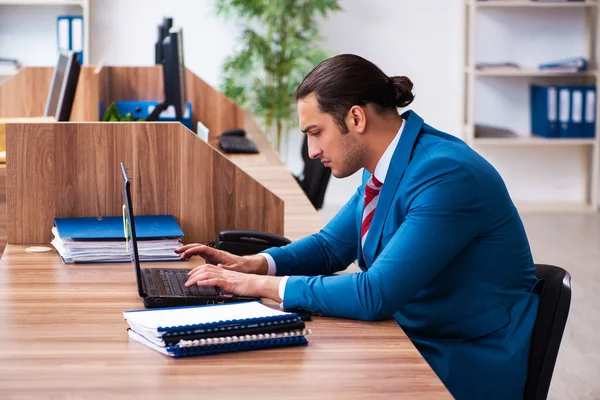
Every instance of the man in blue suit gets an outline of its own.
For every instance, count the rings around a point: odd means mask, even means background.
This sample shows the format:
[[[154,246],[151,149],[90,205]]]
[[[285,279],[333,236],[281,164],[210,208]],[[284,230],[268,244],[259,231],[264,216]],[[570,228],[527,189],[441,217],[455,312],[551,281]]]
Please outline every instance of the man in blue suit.
[[[284,309],[303,309],[319,315],[372,320],[393,316],[456,399],[522,399],[527,373],[530,342],[538,306],[540,285],[536,277],[528,241],[520,218],[501,177],[491,165],[462,141],[429,126],[412,110],[399,115],[398,110],[413,102],[412,83],[407,77],[388,77],[372,63],[355,55],[340,55],[324,61],[309,73],[297,90],[298,111],[302,131],[308,134],[310,158],[319,158],[338,177],[347,177],[364,167],[362,183],[350,200],[322,231],[282,248],[272,248],[259,255],[239,257],[197,244],[185,246],[178,250],[183,259],[199,254],[209,263],[192,270],[187,285],[217,285],[237,294],[266,297],[283,302]],[[361,273],[331,275],[344,269],[356,259]]]

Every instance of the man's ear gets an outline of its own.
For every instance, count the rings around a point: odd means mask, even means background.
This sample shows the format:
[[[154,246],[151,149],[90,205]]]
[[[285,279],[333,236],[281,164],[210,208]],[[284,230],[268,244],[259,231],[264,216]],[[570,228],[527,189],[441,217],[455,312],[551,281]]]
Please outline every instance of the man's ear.
[[[347,126],[352,130],[358,133],[363,133],[366,128],[366,116],[364,108],[360,106],[352,106],[347,115],[346,122]]]

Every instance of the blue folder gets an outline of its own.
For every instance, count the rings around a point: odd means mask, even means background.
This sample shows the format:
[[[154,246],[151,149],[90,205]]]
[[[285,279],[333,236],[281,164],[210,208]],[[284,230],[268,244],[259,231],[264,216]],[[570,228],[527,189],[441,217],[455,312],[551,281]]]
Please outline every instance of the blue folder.
[[[596,135],[596,87],[590,86],[586,87],[584,97],[584,115],[583,132],[583,136],[587,138],[594,138]]]
[[[94,217],[72,218],[55,218],[55,225],[61,238],[68,238],[76,240],[124,240],[123,216],[108,216],[98,218]],[[136,237],[139,239],[156,239],[168,237],[183,237],[184,234],[174,217],[171,215],[150,215],[148,216],[136,216],[135,221]]]
[[[549,86],[531,85],[531,131],[534,135],[548,138],[559,137],[558,111],[558,88],[554,86]]]
[[[579,86],[570,86],[570,100],[571,106],[570,111],[571,111],[568,129],[567,137],[572,138],[579,138],[583,137],[583,126],[584,110],[585,104],[584,99],[585,87]]]

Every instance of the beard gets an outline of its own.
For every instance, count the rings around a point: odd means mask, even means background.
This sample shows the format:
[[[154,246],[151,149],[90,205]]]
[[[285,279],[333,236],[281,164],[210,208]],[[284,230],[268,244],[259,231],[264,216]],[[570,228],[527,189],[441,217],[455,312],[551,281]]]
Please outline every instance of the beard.
[[[366,147],[360,143],[355,137],[348,133],[345,134],[342,134],[341,141],[341,148],[343,156],[344,157],[338,169],[332,169],[332,175],[337,178],[344,178],[352,175],[363,167],[363,155]]]

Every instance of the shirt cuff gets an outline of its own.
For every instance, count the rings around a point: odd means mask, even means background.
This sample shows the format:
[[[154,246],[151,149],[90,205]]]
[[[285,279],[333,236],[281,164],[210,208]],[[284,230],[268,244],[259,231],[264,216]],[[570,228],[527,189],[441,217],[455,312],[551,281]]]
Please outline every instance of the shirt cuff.
[[[283,303],[286,285],[289,278],[289,276],[283,276],[281,280],[279,286],[278,294],[282,301],[280,306],[283,310]]]
[[[267,253],[259,253],[259,255],[263,256],[266,260],[268,264],[268,270],[267,275],[271,276],[275,276],[276,274],[276,265],[275,261],[271,255]]]

